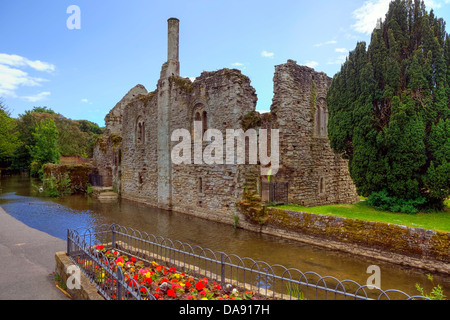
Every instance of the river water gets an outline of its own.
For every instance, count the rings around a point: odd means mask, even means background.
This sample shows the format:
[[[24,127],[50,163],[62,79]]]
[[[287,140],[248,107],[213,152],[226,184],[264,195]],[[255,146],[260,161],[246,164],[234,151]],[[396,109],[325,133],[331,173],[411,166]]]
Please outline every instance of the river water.
[[[65,240],[67,229],[87,228],[103,224],[110,224],[114,223],[148,233],[210,249],[266,262],[272,265],[278,264],[297,269],[303,272],[312,271],[324,276],[331,276],[341,280],[350,279],[364,285],[371,274],[367,274],[367,268],[372,265],[380,266],[381,273],[381,286],[382,290],[397,289],[411,295],[418,295],[414,284],[418,283],[429,292],[433,286],[426,276],[427,272],[339,252],[293,241],[234,228],[230,226],[179,213],[162,210],[131,201],[101,202],[91,197],[79,195],[55,199],[41,197],[37,189],[38,182],[34,182],[27,176],[2,177],[0,187],[0,206],[12,216],[31,227]],[[450,276],[434,275],[434,285],[440,284],[444,289],[445,294],[450,298]]]

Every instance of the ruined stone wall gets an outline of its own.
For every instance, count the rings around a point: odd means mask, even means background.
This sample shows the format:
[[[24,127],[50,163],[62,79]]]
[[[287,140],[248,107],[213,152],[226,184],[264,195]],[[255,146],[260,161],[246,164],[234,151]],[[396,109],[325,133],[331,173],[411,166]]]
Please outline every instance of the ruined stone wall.
[[[274,180],[289,182],[289,202],[306,206],[316,206],[329,204],[348,203],[358,201],[356,190],[348,172],[348,163],[333,152],[330,146],[326,128],[327,117],[326,94],[332,80],[326,74],[316,72],[311,68],[297,65],[295,61],[290,60],[285,64],[277,66],[274,78],[274,96],[271,111],[274,121],[271,123],[272,127],[280,129],[280,160],[281,168]]]
[[[219,221],[232,222],[237,200],[241,198],[244,188],[250,184],[256,184],[258,171],[256,165],[228,165],[225,160],[226,146],[226,129],[241,129],[240,120],[250,112],[255,110],[257,97],[249,79],[237,70],[224,69],[214,72],[204,72],[191,84],[185,84],[179,80],[172,83],[177,87],[172,106],[172,130],[179,129],[187,129],[193,134],[193,124],[197,113],[202,116],[206,112],[206,127],[219,130],[223,135],[223,164],[217,165],[173,165],[172,209],[178,211]],[[192,141],[192,160],[194,157],[194,141]],[[203,150],[208,146],[209,142],[203,142]]]
[[[125,109],[133,100],[141,96],[147,95],[147,91],[143,85],[137,85],[128,92],[116,105],[108,114],[105,118],[106,129],[104,135],[100,137],[94,147],[93,154],[93,162],[96,167],[98,172],[103,177],[103,186],[108,187],[114,187],[118,190],[120,190],[121,177],[121,170],[122,152],[121,148],[122,144],[122,127],[123,119],[126,114]]]
[[[105,134],[121,134],[122,128],[122,118],[124,111],[125,107],[133,100],[137,97],[141,95],[145,95],[148,93],[145,87],[139,84],[130,90],[116,105],[108,114],[105,118],[105,123],[107,132]]]
[[[158,180],[162,170],[158,165],[159,158],[158,137],[159,133],[158,120],[158,108],[162,107],[157,99],[168,99],[170,119],[170,133],[177,129],[187,129],[193,135],[193,126],[196,114],[206,115],[205,128],[215,128],[223,133],[223,159],[225,164],[226,141],[225,137],[226,129],[241,129],[241,119],[250,112],[255,110],[257,97],[249,79],[236,70],[225,69],[215,72],[205,72],[193,83],[188,79],[183,79],[176,76],[160,81],[159,85],[167,91],[162,95],[157,91],[134,99],[124,110],[122,122],[121,143],[121,197],[142,202],[166,209],[166,203],[162,203],[158,197]],[[256,188],[259,172],[256,165],[194,165],[194,140],[191,144],[192,164],[170,165],[170,209],[218,221],[232,222],[235,204],[242,196],[243,188],[250,186]],[[138,141],[139,122],[145,123],[145,137],[143,141]],[[204,141],[202,151],[210,144]],[[178,143],[173,141],[171,147]]]
[[[95,148],[94,157],[100,174],[104,175],[105,182],[117,187],[123,198],[144,202],[154,206],[186,213],[218,221],[231,223],[236,211],[236,203],[240,201],[245,188],[254,190],[257,194],[261,194],[261,177],[259,165],[231,165],[225,163],[226,129],[280,129],[280,169],[272,181],[289,183],[289,202],[306,206],[346,203],[358,201],[356,190],[348,172],[347,162],[331,150],[327,134],[327,109],[325,97],[332,79],[307,67],[299,66],[292,60],[285,64],[277,66],[274,78],[274,98],[270,113],[261,115],[255,112],[257,97],[249,79],[238,70],[223,69],[215,72],[204,72],[193,82],[175,75],[164,75],[168,66],[163,66],[162,75],[156,91],[149,93],[140,85],[130,91],[110,114],[120,111],[120,122],[112,121],[108,115],[106,132]],[[194,123],[197,119],[204,124],[204,129],[218,129],[223,135],[224,165],[194,164],[194,141],[191,142],[191,164],[172,164],[170,150],[179,142],[171,142],[171,133],[177,129],[187,129],[194,136]],[[210,143],[203,142],[202,152]]]
[[[153,92],[145,96],[141,96],[128,105],[123,117],[122,142],[121,181],[121,196],[125,198],[146,202],[153,204],[157,204],[157,178],[158,172],[156,139],[158,134],[157,129],[157,118],[156,114],[157,104],[157,92]],[[139,123],[144,124],[143,131],[139,131]]]

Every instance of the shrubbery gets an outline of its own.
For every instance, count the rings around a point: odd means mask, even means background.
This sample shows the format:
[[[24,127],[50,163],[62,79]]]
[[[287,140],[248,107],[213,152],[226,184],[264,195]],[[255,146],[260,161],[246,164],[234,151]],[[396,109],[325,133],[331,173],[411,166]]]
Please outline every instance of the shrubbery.
[[[394,196],[390,196],[386,190],[381,191],[372,193],[367,200],[367,203],[372,206],[385,211],[406,213],[409,214],[413,214],[418,213],[422,205],[426,204],[426,199],[423,197],[419,197],[415,199],[407,200]]]

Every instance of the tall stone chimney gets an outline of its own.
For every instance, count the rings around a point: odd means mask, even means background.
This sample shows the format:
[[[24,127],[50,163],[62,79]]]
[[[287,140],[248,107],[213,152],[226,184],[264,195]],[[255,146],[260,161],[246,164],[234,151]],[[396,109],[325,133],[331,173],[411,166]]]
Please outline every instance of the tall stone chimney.
[[[158,207],[165,209],[171,209],[172,205],[172,172],[171,149],[171,105],[173,102],[171,81],[168,81],[172,76],[180,76],[179,49],[179,20],[171,17],[168,21],[168,60],[162,65],[161,76],[158,82],[157,114],[158,120],[157,153],[158,175]]]
[[[167,69],[162,71],[166,74],[161,74],[162,77],[180,76],[179,50],[179,19],[175,18],[169,18],[168,21],[168,59],[165,65]]]
[[[179,61],[179,19],[175,18],[171,18],[169,19],[168,20],[168,61],[172,60]]]

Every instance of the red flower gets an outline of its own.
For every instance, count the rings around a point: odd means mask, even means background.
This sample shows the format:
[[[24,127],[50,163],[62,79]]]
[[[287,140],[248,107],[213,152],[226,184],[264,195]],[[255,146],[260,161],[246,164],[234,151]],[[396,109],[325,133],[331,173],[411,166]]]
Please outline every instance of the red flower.
[[[169,281],[167,278],[163,277],[162,279],[161,277],[160,284],[162,284]]]
[[[196,289],[199,291],[204,289],[205,288],[205,284],[201,281],[200,281],[196,283]]]
[[[134,280],[138,280],[139,276],[138,274],[134,274]]]
[[[185,283],[185,287],[187,288],[191,287],[191,283],[189,281]]]
[[[99,245],[95,248],[98,250],[103,250],[104,249],[104,245]]]
[[[135,257],[131,257],[130,259],[133,263],[134,261],[135,263],[136,259]]]
[[[177,296],[175,293],[175,291],[171,289],[168,289],[167,291],[167,295],[170,297],[176,298]]]

